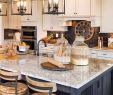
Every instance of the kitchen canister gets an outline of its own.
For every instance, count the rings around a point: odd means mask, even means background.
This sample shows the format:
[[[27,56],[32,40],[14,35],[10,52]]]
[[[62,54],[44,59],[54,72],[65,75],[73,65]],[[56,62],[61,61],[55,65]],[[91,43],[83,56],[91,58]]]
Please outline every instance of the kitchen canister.
[[[76,36],[75,40],[73,44],[72,49],[71,60],[73,64],[80,65],[80,66],[84,65],[88,65],[89,61],[89,49],[87,44],[85,43],[84,42],[84,37],[82,36]]]
[[[71,47],[68,43],[68,41],[63,37],[63,33],[60,39],[59,38],[57,44],[55,46],[56,48],[55,49],[54,58],[55,60],[64,64],[69,64],[71,61]]]

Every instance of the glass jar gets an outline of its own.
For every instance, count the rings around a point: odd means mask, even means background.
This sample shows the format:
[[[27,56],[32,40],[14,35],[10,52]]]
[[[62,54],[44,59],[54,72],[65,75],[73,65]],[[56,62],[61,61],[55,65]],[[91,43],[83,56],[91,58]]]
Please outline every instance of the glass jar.
[[[63,33],[60,39],[59,38],[57,44],[55,45],[55,49],[54,58],[55,60],[63,63],[64,64],[69,64],[71,61],[71,47],[68,43],[68,41],[63,37]]]
[[[88,65],[89,61],[89,49],[87,44],[85,43],[84,42],[84,37],[82,36],[76,36],[74,43],[72,47],[72,55],[71,60],[73,64],[80,65]]]

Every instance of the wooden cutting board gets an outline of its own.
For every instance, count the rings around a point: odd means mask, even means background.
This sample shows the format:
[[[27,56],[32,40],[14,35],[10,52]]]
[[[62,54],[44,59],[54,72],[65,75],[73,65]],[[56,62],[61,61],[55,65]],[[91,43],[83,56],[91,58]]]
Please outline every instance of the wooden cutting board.
[[[5,56],[1,54],[0,55],[0,60],[4,60],[5,58]]]
[[[19,59],[19,56],[17,55],[15,56],[6,57],[6,59],[11,60],[15,60]]]
[[[18,55],[14,56],[7,57],[4,55],[0,55],[0,60],[8,59],[9,60],[15,60],[19,59],[19,56]]]
[[[41,63],[42,68],[49,70],[56,71],[65,71],[74,69],[74,64],[69,63],[71,64],[64,64],[65,68],[60,68],[48,62],[43,62],[45,63]]]

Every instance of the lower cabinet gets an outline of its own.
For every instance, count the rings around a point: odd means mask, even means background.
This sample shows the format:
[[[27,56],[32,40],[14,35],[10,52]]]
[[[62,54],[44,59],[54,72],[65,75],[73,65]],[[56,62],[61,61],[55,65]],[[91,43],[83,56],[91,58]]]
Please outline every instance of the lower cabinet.
[[[112,85],[113,87],[113,70],[112,72],[113,67],[112,69],[105,72],[101,75],[97,77],[85,85],[79,89],[71,89],[71,94],[68,95],[113,95],[112,90],[113,92],[112,87],[113,89]]]
[[[111,90],[112,86],[112,82],[113,83],[111,79],[112,79],[111,76],[113,76],[113,72],[112,74],[110,70],[109,72],[107,72],[100,77],[99,77],[94,80],[93,80],[92,84],[90,84],[87,88],[82,91],[81,92],[79,95],[113,95],[112,92],[112,88]]]
[[[90,49],[90,54],[89,54],[91,58],[106,59],[109,60],[109,59],[113,59],[113,51],[109,50],[100,50],[102,49],[98,50],[94,49]]]

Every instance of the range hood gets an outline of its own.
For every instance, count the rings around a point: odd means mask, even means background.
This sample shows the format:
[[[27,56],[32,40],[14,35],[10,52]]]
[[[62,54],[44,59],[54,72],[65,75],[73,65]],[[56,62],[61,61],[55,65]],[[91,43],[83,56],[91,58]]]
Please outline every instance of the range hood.
[[[101,19],[100,21],[100,16],[75,16],[77,17],[73,16],[58,16],[60,24],[60,26],[72,26],[72,22],[74,19],[74,21],[78,20],[82,20],[91,21],[91,26],[94,27],[100,27],[101,23],[100,25]]]

